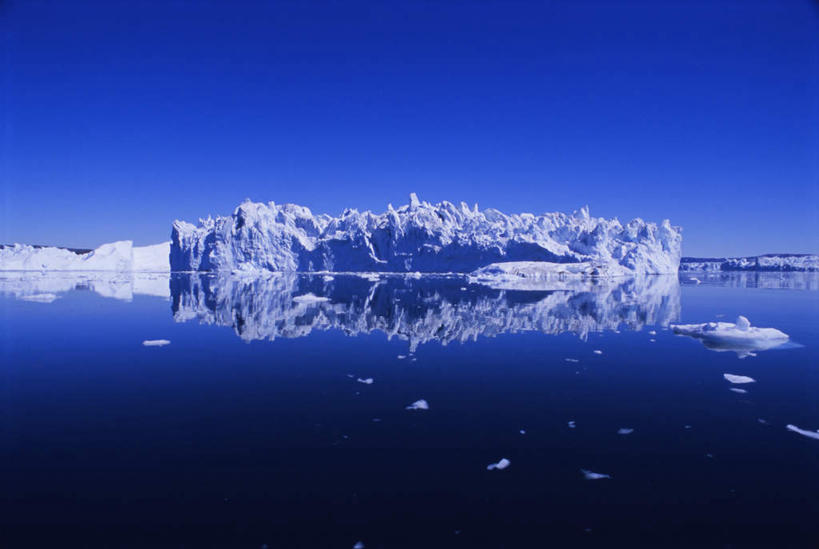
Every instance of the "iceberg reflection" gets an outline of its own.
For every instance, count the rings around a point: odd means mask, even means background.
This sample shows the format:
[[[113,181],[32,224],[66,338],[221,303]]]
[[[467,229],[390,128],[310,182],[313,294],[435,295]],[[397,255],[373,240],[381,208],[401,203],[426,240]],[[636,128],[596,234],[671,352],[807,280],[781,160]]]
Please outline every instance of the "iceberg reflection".
[[[172,275],[170,284],[174,319],[178,322],[196,320],[201,323],[229,326],[245,341],[303,337],[315,330],[339,330],[349,335],[367,334],[377,331],[409,341],[411,350],[430,340],[446,344],[453,341],[464,342],[506,333],[539,332],[548,334],[573,333],[584,339],[590,333],[623,328],[637,331],[648,325],[666,326],[678,319],[680,311],[680,292],[677,276],[652,276],[624,279],[559,281],[552,287],[526,291],[494,288],[469,282],[461,276],[383,276],[376,278],[336,274],[332,277],[291,274],[275,274],[252,278],[206,274]]]

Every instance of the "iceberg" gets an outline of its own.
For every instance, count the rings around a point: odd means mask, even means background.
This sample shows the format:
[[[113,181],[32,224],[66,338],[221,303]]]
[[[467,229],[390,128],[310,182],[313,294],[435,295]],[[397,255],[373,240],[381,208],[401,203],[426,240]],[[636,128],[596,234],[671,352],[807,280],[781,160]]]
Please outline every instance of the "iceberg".
[[[722,322],[711,322],[699,324],[672,324],[671,329],[677,334],[700,339],[707,349],[717,351],[732,351],[737,353],[740,358],[754,356],[754,352],[766,350],[778,347],[788,342],[789,336],[777,329],[753,327],[745,316],[739,316],[736,323]]]
[[[679,270],[683,272],[709,272],[732,271],[769,271],[804,272],[819,272],[819,255],[809,254],[767,254],[758,256],[714,258],[702,258],[686,257],[681,259]]]
[[[170,242],[136,248],[132,242],[127,240],[104,244],[92,251],[81,253],[64,248],[36,246],[18,244],[0,247],[0,271],[104,271],[127,272],[169,272]]]
[[[456,205],[446,201],[433,205],[412,194],[409,204],[377,214],[347,208],[339,217],[312,213],[307,207],[291,204],[243,202],[230,216],[201,219],[198,225],[178,220],[173,223],[170,256],[171,271],[190,271],[359,272],[448,272],[469,273],[498,262],[537,262],[561,265],[547,269],[580,270],[579,274],[598,275],[677,273],[680,259],[681,229],[664,220],[660,225],[636,219],[624,225],[618,219],[591,218],[587,206],[571,215],[560,213],[508,215],[494,209],[469,208],[465,203]]]

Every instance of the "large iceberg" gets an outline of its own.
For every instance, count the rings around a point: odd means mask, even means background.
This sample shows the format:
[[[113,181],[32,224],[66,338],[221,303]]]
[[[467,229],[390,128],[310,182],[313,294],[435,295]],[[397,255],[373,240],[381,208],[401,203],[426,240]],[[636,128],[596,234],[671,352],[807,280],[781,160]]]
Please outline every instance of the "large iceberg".
[[[169,272],[169,262],[170,242],[136,248],[131,241],[119,241],[102,245],[93,251],[81,253],[64,248],[16,244],[9,246],[0,247],[0,271],[104,271],[127,272]]]
[[[468,273],[494,263],[531,261],[563,264],[586,263],[599,275],[613,275],[677,273],[680,259],[681,229],[664,220],[660,225],[636,219],[624,225],[617,220],[591,217],[587,207],[571,215],[560,213],[506,215],[500,211],[443,202],[435,205],[421,201],[412,193],[409,204],[378,214],[347,209],[338,217],[314,214],[306,207],[290,204],[244,202],[229,216],[201,220],[198,226],[182,221],[173,223],[170,262],[172,271],[384,272],[447,272]]]

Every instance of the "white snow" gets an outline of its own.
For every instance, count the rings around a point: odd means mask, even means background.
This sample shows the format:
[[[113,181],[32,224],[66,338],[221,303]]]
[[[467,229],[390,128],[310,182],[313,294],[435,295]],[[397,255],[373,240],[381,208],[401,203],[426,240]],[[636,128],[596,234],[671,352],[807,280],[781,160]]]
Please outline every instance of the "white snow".
[[[487,470],[502,470],[506,468],[511,464],[510,460],[505,458],[501,458],[498,462],[489,464],[487,467]]]
[[[405,407],[405,409],[410,410],[429,410],[429,405],[427,401],[423,399],[420,399]]]
[[[732,351],[737,353],[740,359],[753,355],[754,351],[761,351],[777,347],[787,342],[790,336],[774,328],[765,328],[753,327],[745,316],[739,316],[736,323],[722,322],[710,322],[701,324],[671,325],[674,333],[700,339],[708,349],[718,351]]]
[[[468,273],[495,262],[538,262],[562,265],[558,269],[580,269],[582,274],[596,270],[602,275],[646,273],[677,273],[680,258],[681,230],[664,221],[660,225],[636,219],[624,225],[618,219],[591,218],[587,207],[571,215],[560,213],[507,215],[493,209],[482,210],[445,202],[433,205],[414,196],[407,205],[378,214],[347,209],[338,217],[314,214],[306,207],[290,204],[244,202],[236,208],[231,216],[203,219],[198,226],[181,221],[173,223],[170,267],[177,271],[234,271],[371,272],[449,272]],[[570,264],[587,264],[569,268]]]
[[[367,384],[368,385],[373,384],[374,380],[373,378],[362,378],[358,377],[356,381],[363,384]]]
[[[803,429],[791,424],[786,425],[786,429],[797,433],[804,436],[818,440],[819,440],[819,430],[813,431]]]
[[[54,247],[43,247],[37,248],[27,245],[18,244],[0,249],[0,271],[105,271],[128,272],[169,272],[169,262],[170,242],[144,247],[134,247],[132,241],[119,241],[102,245],[93,251],[83,254],[78,254],[66,249]]]
[[[598,473],[585,469],[581,469],[581,472],[586,480],[612,479],[612,477],[607,474]]]
[[[618,429],[617,434],[622,435],[626,435],[630,434],[634,432],[634,428],[622,428]]]
[[[153,347],[159,347],[171,344],[170,340],[162,339],[158,339],[156,340],[146,340],[142,342],[142,346]]]
[[[725,373],[723,375],[724,379],[728,381],[733,384],[740,384],[753,383],[757,380],[747,376]]]
[[[297,296],[293,298],[293,301],[299,303],[312,303],[327,302],[331,300],[326,297],[317,296],[311,293],[308,293],[303,295]]]

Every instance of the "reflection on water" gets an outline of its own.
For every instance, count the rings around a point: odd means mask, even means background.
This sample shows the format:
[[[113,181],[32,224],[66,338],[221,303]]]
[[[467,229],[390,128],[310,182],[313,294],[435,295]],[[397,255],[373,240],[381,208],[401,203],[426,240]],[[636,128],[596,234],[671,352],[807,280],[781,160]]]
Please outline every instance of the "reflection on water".
[[[409,341],[412,349],[421,343],[436,341],[444,344],[454,341],[462,342],[506,333],[537,332],[552,334],[571,332],[585,339],[589,333],[622,328],[638,331],[647,325],[666,326],[678,318],[680,310],[679,286],[676,277],[658,276],[576,283],[569,289],[562,283],[555,289],[532,291],[499,290],[468,283],[461,277],[388,277],[372,280],[357,276],[322,277],[298,275],[277,275],[255,278],[218,277],[208,275],[172,276],[171,287],[174,318],[180,322],[196,319],[201,323],[229,326],[244,340],[303,337],[314,330],[340,330],[350,335],[379,331]]]
[[[49,302],[48,297],[58,298],[60,294],[71,291],[92,291],[104,297],[131,301],[135,295],[146,295],[169,298],[169,275],[160,273],[131,273],[85,272],[81,273],[67,272],[9,272],[0,272],[0,295],[10,295],[17,298],[32,301]]]

